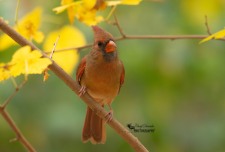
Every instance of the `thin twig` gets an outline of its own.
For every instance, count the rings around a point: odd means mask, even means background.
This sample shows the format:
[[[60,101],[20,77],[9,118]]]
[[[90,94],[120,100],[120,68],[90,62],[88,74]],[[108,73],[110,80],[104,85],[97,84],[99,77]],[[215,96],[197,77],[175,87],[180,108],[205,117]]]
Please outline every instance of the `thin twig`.
[[[112,6],[112,7],[108,15],[105,20],[106,21],[110,20],[109,19],[112,15],[113,14],[114,14],[115,9],[116,11],[116,6]]]
[[[148,151],[140,141],[131,133],[114,118],[109,122],[107,123],[126,141],[127,141],[134,150],[140,152],[148,152]],[[0,29],[9,36],[22,46],[28,45],[34,50],[40,50],[42,53],[44,57],[48,57],[45,53],[35,46],[32,42],[28,41],[7,24],[1,19],[0,20]],[[49,67],[60,79],[64,81],[65,84],[69,87],[78,95],[79,95],[80,85],[71,77],[60,67],[53,61],[52,62],[52,63]],[[107,115],[107,111],[96,102],[90,95],[86,93],[81,98],[96,114],[104,120],[106,119],[104,115]]]
[[[212,34],[209,27],[208,22],[208,18],[206,14],[205,16],[205,24],[207,31],[207,32],[210,36]]]
[[[49,57],[51,60],[55,51],[55,49],[58,43],[60,36],[61,35],[58,35],[56,41],[54,42],[52,50],[50,55]],[[49,68],[46,68],[43,72],[43,76],[44,74],[43,79],[44,82],[48,80],[47,79],[49,78],[49,72],[48,74]]]
[[[164,0],[144,0],[142,1],[151,2],[164,2]]]
[[[116,16],[114,12],[113,16],[114,15],[115,24],[113,25],[116,25],[123,39],[126,39],[126,35],[123,31]]]
[[[27,79],[25,79],[20,85],[16,86],[16,87],[13,93],[6,99],[4,103],[0,105],[0,113],[5,120],[9,125],[15,133],[16,135],[16,139],[15,137],[12,141],[11,139],[10,142],[14,141],[18,141],[30,152],[36,152],[36,151],[33,147],[25,137],[18,127],[17,126],[16,124],[10,115],[6,110],[6,107],[12,99],[17,93],[25,84],[27,81]]]
[[[189,39],[193,40],[191,39],[202,39],[208,37],[208,35],[126,35],[125,37],[127,38],[123,38],[123,36],[119,37],[116,39],[117,41],[127,39],[159,39],[164,40],[162,39],[167,40],[176,40]],[[223,40],[223,41],[225,40],[223,37],[222,39],[217,39],[219,40]]]
[[[6,110],[6,109],[3,108],[5,107],[0,106],[0,113],[5,120],[9,125],[15,133],[17,137],[12,141],[18,141],[30,152],[36,152],[36,151],[26,138],[25,138],[23,134],[17,126],[12,118]]]
[[[53,55],[55,51],[55,49],[57,45],[58,41],[60,37],[58,34],[56,41],[54,42],[53,49],[52,50],[49,58],[52,59]]]
[[[209,36],[207,35],[126,35],[125,33],[125,36],[122,36],[115,38],[115,41],[118,41],[132,39],[153,39],[170,40],[184,40],[188,39],[191,40],[195,39],[200,40],[205,38]],[[78,52],[84,49],[89,48],[93,45],[91,44],[87,44],[87,45],[79,47],[74,47],[59,49],[55,50],[56,54],[58,52],[62,52],[72,50],[77,50]],[[215,39],[218,40],[225,41],[225,38],[221,38],[219,39]],[[44,52],[47,53],[51,53],[51,51],[47,51],[49,52]]]
[[[4,110],[11,100],[17,93],[25,84],[27,82],[26,78],[20,85],[16,86],[15,90],[14,91],[5,101],[1,106],[2,109]]]
[[[20,4],[20,0],[17,0],[16,10],[15,15],[14,21],[17,26],[18,20],[18,13]]]
[[[60,49],[55,50],[55,52],[62,52],[72,50],[77,50],[78,52],[83,49],[89,48],[93,45],[91,44],[87,44],[87,45],[79,47],[72,47]],[[50,51],[45,51],[45,53],[49,54],[50,53],[52,52]]]
[[[18,85],[14,77],[12,76],[10,76],[10,78],[12,82],[14,87],[17,88],[18,86]]]
[[[203,39],[209,36],[207,35],[126,35],[125,33],[125,36],[122,36],[115,38],[115,41],[118,41],[132,39],[153,39],[170,40],[188,40],[186,39],[192,40],[196,39],[199,40]],[[78,50],[78,52],[82,50],[83,49],[89,48],[93,45],[91,44],[87,44],[87,45],[80,47],[72,47],[68,48],[60,49],[55,50],[55,52],[62,52],[72,50]],[[218,40],[225,41],[225,38],[221,38],[219,39],[215,39]],[[51,53],[51,51],[47,52],[45,53]]]
[[[111,23],[117,27],[121,36],[116,38],[115,37],[115,41],[118,41],[130,39],[153,39],[170,40],[187,40],[187,39],[191,40],[195,39],[200,40],[205,38],[209,36],[207,35],[129,35],[125,34],[115,14],[114,16],[115,22]],[[55,50],[55,52],[61,52],[71,50],[76,50],[81,51],[83,49],[89,48],[93,45],[91,44],[87,44],[87,45],[79,47],[73,47],[61,49]],[[207,28],[207,33],[210,34],[211,34],[209,26],[208,25],[207,18],[206,16],[206,20],[205,24]],[[225,38],[218,38],[220,39],[215,39],[218,40],[225,41]],[[49,52],[51,51],[47,52],[45,53],[51,53]]]

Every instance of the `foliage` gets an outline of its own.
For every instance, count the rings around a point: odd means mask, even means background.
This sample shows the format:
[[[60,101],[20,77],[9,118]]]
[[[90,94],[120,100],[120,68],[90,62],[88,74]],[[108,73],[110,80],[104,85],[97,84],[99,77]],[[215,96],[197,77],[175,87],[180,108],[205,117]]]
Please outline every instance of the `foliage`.
[[[71,48],[75,47],[79,47],[85,45],[85,39],[82,32],[76,28],[72,26],[67,25],[56,31],[53,31],[49,33],[45,41],[44,46],[44,50],[50,50],[52,49],[52,45],[55,41],[58,35],[60,38],[57,44],[55,49],[59,50],[60,49]],[[62,67],[67,73],[72,74],[73,71],[75,67],[78,62],[79,58],[79,56],[76,49],[71,49],[69,50],[68,50],[60,52],[53,54],[53,58],[52,59]]]
[[[129,0],[111,1],[97,0],[83,0],[75,1],[75,2],[72,0],[62,0],[61,2],[61,6],[57,7],[53,9],[57,14],[62,12],[66,9],[68,13],[68,17],[70,21],[70,23],[73,23],[74,22],[74,18],[76,18],[80,21],[88,25],[95,25],[100,22],[104,20],[103,16],[98,16],[97,13],[98,11],[103,10],[110,6],[115,6],[120,4],[127,5],[137,5],[142,1],[140,0]]]
[[[211,35],[200,41],[200,43],[203,43],[212,39],[220,39],[225,37],[225,29],[222,30],[217,32]]]
[[[42,42],[44,38],[44,34],[40,31],[38,31],[39,27],[40,27],[41,19],[41,15],[42,9],[39,7],[36,8],[28,13],[20,20],[18,22],[14,27],[15,30],[17,31],[26,38],[30,40],[33,40],[39,43],[41,43]],[[10,37],[5,34],[0,37],[0,43],[1,43],[0,47],[0,51],[2,51],[6,49],[12,45],[14,45],[16,44]]]
[[[22,74],[28,75],[29,74],[41,74],[51,63],[51,61],[47,58],[42,58],[42,54],[37,50],[30,50],[32,49],[28,46],[25,46],[16,51],[13,56],[11,61],[8,63],[0,63],[1,67],[0,76],[0,81],[5,80],[11,77],[16,77]]]

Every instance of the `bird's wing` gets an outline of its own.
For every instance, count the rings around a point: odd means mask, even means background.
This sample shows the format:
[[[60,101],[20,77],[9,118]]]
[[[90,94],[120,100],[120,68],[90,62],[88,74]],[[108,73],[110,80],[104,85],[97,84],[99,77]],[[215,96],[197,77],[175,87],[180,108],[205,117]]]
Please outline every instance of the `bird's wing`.
[[[122,84],[123,86],[125,75],[125,71],[123,63],[121,61],[122,68],[122,72],[120,78],[120,87],[121,89]],[[120,89],[119,89],[119,90],[120,90]]]
[[[83,57],[77,69],[76,74],[76,81],[80,83],[82,77],[84,73],[86,65],[86,57],[87,56]]]

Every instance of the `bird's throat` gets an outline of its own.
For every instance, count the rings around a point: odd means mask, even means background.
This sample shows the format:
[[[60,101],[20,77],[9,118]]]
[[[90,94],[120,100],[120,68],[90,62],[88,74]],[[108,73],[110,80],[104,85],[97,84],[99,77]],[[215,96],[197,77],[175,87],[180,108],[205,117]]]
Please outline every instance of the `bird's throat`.
[[[103,58],[106,62],[110,62],[116,60],[118,58],[117,53],[115,50],[114,52],[110,52],[110,53],[103,52]]]

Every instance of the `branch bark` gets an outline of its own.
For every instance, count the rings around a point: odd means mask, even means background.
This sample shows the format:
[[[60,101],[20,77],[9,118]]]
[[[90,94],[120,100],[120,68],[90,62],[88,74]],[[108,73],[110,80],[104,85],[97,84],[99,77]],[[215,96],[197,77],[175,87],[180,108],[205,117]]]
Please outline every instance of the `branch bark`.
[[[189,39],[193,40],[194,39],[201,40],[211,35],[211,33],[208,25],[207,16],[205,17],[206,19],[205,24],[207,29],[207,33],[210,35],[129,35],[124,32],[115,14],[114,15],[114,22],[110,23],[116,26],[121,36],[120,36],[116,38],[115,37],[115,41],[118,41],[130,39],[153,39],[170,40],[176,40]],[[55,52],[58,52],[70,50],[76,50],[80,51],[80,50],[88,48],[92,46],[92,44],[87,44],[87,45],[79,47],[74,47],[66,48],[55,50]],[[220,38],[216,40],[218,40],[225,41],[225,38]],[[50,53],[49,51],[48,53]]]
[[[201,40],[209,36],[210,35],[129,35],[125,34],[119,37],[115,38],[115,41],[128,40],[128,39],[132,40],[139,39],[151,39],[155,40],[153,39],[168,40],[182,40],[187,39],[192,40],[196,39],[197,40]],[[93,45],[91,44],[87,44],[87,45],[79,47],[72,47],[60,49],[55,50],[55,52],[61,52],[69,50],[77,50],[79,51],[83,49],[89,48]],[[225,41],[225,38],[221,38],[219,39],[215,39],[218,40]],[[50,51],[46,53],[51,53],[51,51]]]
[[[30,152],[36,152],[36,151],[33,147],[25,137],[15,123],[9,114],[5,109],[4,107],[0,106],[0,113],[5,120],[9,125],[15,133],[17,137],[12,141],[16,141],[14,140],[19,141],[20,141],[23,146]]]
[[[108,122],[109,125],[125,140],[132,146],[135,151],[142,152],[148,152],[148,151],[138,139],[134,136],[123,126],[114,118],[113,117],[112,121]],[[48,57],[45,53],[35,46],[34,44],[27,40],[23,37],[7,24],[5,23],[3,19],[0,18],[0,29],[9,36],[16,41],[19,45],[23,46],[28,45],[34,50],[40,50],[42,53],[44,57]],[[77,95],[79,94],[80,86],[77,82],[72,79],[66,72],[53,61],[52,60],[52,64],[49,67],[60,79],[64,81],[66,85],[72,89]],[[103,119],[105,119],[105,115],[107,114],[107,111],[103,108],[96,102],[87,94],[84,94],[81,98],[94,112]]]
[[[8,105],[11,100],[17,93],[25,84],[26,83],[26,79],[18,86],[16,86],[15,90],[12,94],[8,99],[6,99],[4,103],[0,105],[0,113],[5,120],[9,125],[15,133],[17,137],[11,141],[18,141],[30,152],[36,152],[36,150],[34,148],[25,137],[18,127],[17,126],[16,124],[10,115],[6,110],[6,106]]]

